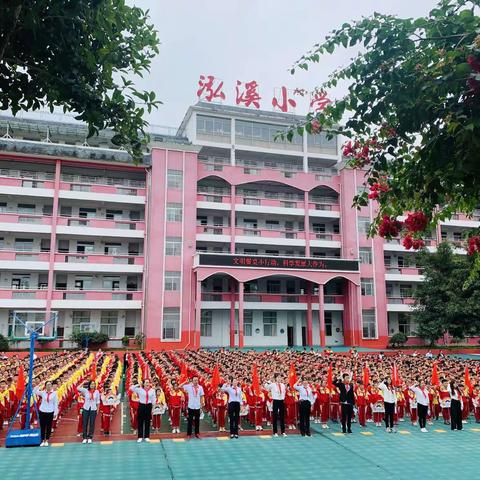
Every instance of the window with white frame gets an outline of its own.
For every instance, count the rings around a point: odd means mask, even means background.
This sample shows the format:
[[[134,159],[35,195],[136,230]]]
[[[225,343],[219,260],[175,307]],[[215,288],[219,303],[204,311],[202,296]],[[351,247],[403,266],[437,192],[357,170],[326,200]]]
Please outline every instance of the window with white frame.
[[[83,311],[77,310],[79,311],[73,311],[72,314],[72,330],[77,331],[82,331],[86,329],[86,326],[90,327],[90,312],[88,311]]]
[[[277,336],[277,311],[263,311],[263,324],[264,336]]]
[[[206,310],[202,310],[201,314],[200,329],[200,333],[201,337],[212,337],[212,311]]]
[[[166,271],[165,274],[165,291],[179,291],[180,289],[181,277],[181,272],[179,271]]]
[[[370,296],[374,295],[374,293],[373,278],[361,278],[361,295],[364,296]]]
[[[410,284],[400,284],[400,294],[401,298],[411,298],[413,295],[413,286]]]
[[[358,216],[358,232],[360,233],[367,234],[369,230],[371,222],[369,217],[362,216]]]
[[[102,311],[101,314],[100,328],[100,332],[107,334],[109,338],[117,338],[118,311]]]
[[[359,251],[359,255],[360,263],[363,264],[372,264],[372,249],[369,247],[360,247]]]
[[[325,311],[324,313],[325,327],[325,334],[327,337],[331,337],[333,333],[333,321],[332,312],[330,311]]]
[[[168,188],[182,189],[183,187],[183,171],[179,170],[168,169],[167,174],[167,182]]]
[[[376,339],[376,323],[375,310],[362,310],[362,331],[364,339]]]
[[[412,317],[408,314],[403,312],[399,312],[398,315],[398,331],[405,334],[407,336],[412,336],[413,334],[413,326],[411,318]]]
[[[252,336],[253,332],[253,311],[251,310],[244,310],[244,336]]]
[[[182,221],[182,204],[180,203],[167,203],[167,221],[180,222]]]
[[[181,254],[182,238],[180,237],[166,237],[165,248],[165,254],[168,256],[180,256]]]
[[[163,310],[163,317],[162,340],[178,340],[180,332],[180,309],[177,307],[165,307]]]

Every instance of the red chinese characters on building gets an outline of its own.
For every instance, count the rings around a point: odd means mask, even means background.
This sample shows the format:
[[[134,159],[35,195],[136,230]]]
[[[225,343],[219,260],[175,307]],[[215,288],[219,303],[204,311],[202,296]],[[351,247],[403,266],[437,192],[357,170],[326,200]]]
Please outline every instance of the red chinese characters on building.
[[[311,97],[310,106],[310,107],[314,112],[318,112],[324,110],[326,106],[330,103],[332,103],[330,99],[327,97],[327,93],[324,91],[315,91]]]
[[[211,75],[201,75],[198,82],[199,88],[197,91],[197,97],[205,100],[209,102],[215,99],[225,100],[226,97],[224,92],[222,90],[223,86],[223,82]]]
[[[275,94],[272,100],[272,106],[280,110],[285,113],[288,111],[290,105],[293,109],[298,105],[294,99],[288,97],[288,93],[287,89],[284,85],[280,90],[281,99],[277,99]]]
[[[236,86],[236,104],[238,105],[243,104],[247,107],[253,104],[254,107],[258,109],[260,108],[260,102],[259,102],[261,98],[258,92],[258,83],[254,80],[245,83],[243,88],[241,88],[242,82],[237,79]]]

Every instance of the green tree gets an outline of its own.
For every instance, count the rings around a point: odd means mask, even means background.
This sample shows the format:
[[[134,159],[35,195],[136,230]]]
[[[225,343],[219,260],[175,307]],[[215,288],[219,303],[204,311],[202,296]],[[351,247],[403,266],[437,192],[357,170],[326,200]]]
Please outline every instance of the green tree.
[[[132,75],[140,76],[149,71],[151,60],[158,52],[159,43],[155,29],[148,21],[148,13],[137,7],[127,6],[123,0],[0,0],[0,111],[9,109],[15,114],[20,110],[30,111],[46,107],[52,111],[58,106],[65,112],[76,112],[76,118],[89,124],[89,137],[106,128],[112,128],[115,133],[111,143],[126,148],[136,160],[142,157],[142,146],[146,143],[144,109],[150,111],[160,103],[153,92],[137,90],[131,79]]]
[[[421,263],[424,268],[425,280],[418,287],[414,295],[415,299],[415,305],[412,317],[417,325],[417,335],[433,345],[437,340],[447,334],[456,338],[463,338],[480,333],[480,280],[466,283],[473,259],[463,255],[454,254],[450,245],[445,242],[438,246],[437,252],[433,253],[424,250],[419,254]]]
[[[424,244],[420,237],[438,221],[451,217],[454,212],[472,213],[480,203],[480,19],[478,14],[479,0],[442,0],[427,16],[413,19],[375,13],[370,17],[344,24],[300,59],[291,70],[292,74],[299,68],[306,70],[313,64],[321,61],[322,55],[329,54],[340,48],[356,47],[361,52],[345,67],[334,71],[318,90],[327,90],[344,81],[348,84],[347,93],[317,114],[309,114],[306,122],[295,126],[287,135],[291,139],[294,134],[317,133],[323,130],[344,135],[352,140],[343,147],[350,166],[364,171],[367,191],[355,197],[355,206],[367,205],[369,198],[378,201],[379,210],[371,232],[387,237],[403,234],[407,248],[421,249]],[[396,217],[412,211],[416,217],[405,223],[396,222]],[[480,240],[471,243],[470,254],[480,250]]]

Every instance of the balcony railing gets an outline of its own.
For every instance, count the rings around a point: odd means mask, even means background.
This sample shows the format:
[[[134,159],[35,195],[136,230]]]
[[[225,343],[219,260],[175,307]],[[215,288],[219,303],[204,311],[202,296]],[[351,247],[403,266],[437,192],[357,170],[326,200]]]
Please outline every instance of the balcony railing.
[[[142,300],[142,291],[138,290],[128,290],[94,289],[89,290],[69,289],[64,290],[53,290],[53,300],[90,300],[95,301],[104,300]]]
[[[390,304],[410,305],[412,305],[415,303],[415,299],[411,297],[398,297],[391,296],[387,297],[387,303]]]
[[[230,227],[226,226],[202,225],[197,225],[197,230],[196,230],[198,234],[224,235],[230,235],[231,231]]]
[[[245,236],[249,236],[267,238],[275,238],[298,239],[305,239],[305,232],[298,230],[276,229],[255,228],[243,227],[236,227],[235,231],[236,235]]]
[[[61,181],[71,183],[93,185],[101,185],[110,186],[125,187],[137,189],[141,189],[145,188],[145,181],[141,180],[108,177],[98,176],[80,175],[70,174],[61,174]]]
[[[390,267],[386,267],[386,273],[389,274],[393,274],[412,275],[422,275],[423,273],[423,269],[419,267],[394,267],[388,266]]]
[[[341,241],[341,236],[340,234],[330,233],[314,232],[310,232],[310,239],[313,240],[337,241]]]
[[[28,299],[45,300],[47,297],[47,291],[43,288],[35,288],[31,286],[18,288],[10,285],[11,286],[0,286],[0,300],[19,299]]]
[[[51,225],[52,221],[50,215],[35,214],[21,213],[17,211],[16,213],[8,213],[4,211],[0,211],[0,222],[20,224],[32,224]]]
[[[61,225],[77,227],[107,228],[131,230],[145,230],[145,222],[141,220],[108,219],[104,217],[89,217],[59,216],[57,225]]]
[[[65,253],[57,252],[55,255],[55,262],[64,263],[100,264],[113,264],[136,265],[144,265],[144,257],[139,255],[123,254],[110,254],[90,252],[84,253]]]
[[[301,293],[297,294],[279,293],[253,292],[244,293],[244,302],[261,302],[290,303],[308,303],[310,297],[311,303],[318,303],[319,299],[318,294],[310,295]],[[205,291],[201,295],[202,301],[225,302],[228,301],[238,301],[239,297],[238,293],[206,291]],[[324,300],[324,304],[343,304],[345,299],[344,295],[325,295]]]
[[[0,260],[5,261],[33,261],[48,262],[50,254],[48,251],[30,250],[25,251],[25,250],[20,251],[16,250],[12,250],[2,249],[0,252]]]

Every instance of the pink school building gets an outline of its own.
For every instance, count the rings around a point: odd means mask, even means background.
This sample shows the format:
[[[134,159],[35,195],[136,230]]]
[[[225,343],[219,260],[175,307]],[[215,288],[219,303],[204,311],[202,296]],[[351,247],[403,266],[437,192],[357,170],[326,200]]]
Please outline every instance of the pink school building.
[[[415,329],[409,316],[412,293],[422,278],[413,253],[405,250],[398,240],[386,242],[381,238],[367,238],[366,231],[375,213],[374,203],[358,211],[352,208],[352,198],[362,186],[362,174],[343,167],[339,139],[327,139],[324,134],[294,138],[292,142],[275,141],[276,133],[298,120],[293,115],[201,103],[189,108],[176,135],[151,134],[151,152],[140,165],[133,165],[125,152],[112,148],[110,132],[103,132],[98,138],[85,140],[85,129],[82,125],[0,118],[0,192],[0,332],[15,341],[25,336],[21,326],[13,321],[14,311],[58,312],[58,319],[50,346],[70,346],[70,335],[75,329],[107,332],[110,346],[119,346],[122,338],[145,333],[147,349],[217,347],[349,345],[384,347],[393,333],[400,331],[412,336]],[[460,215],[440,225],[427,242],[431,250],[442,240],[460,241],[464,230],[480,223]]]

